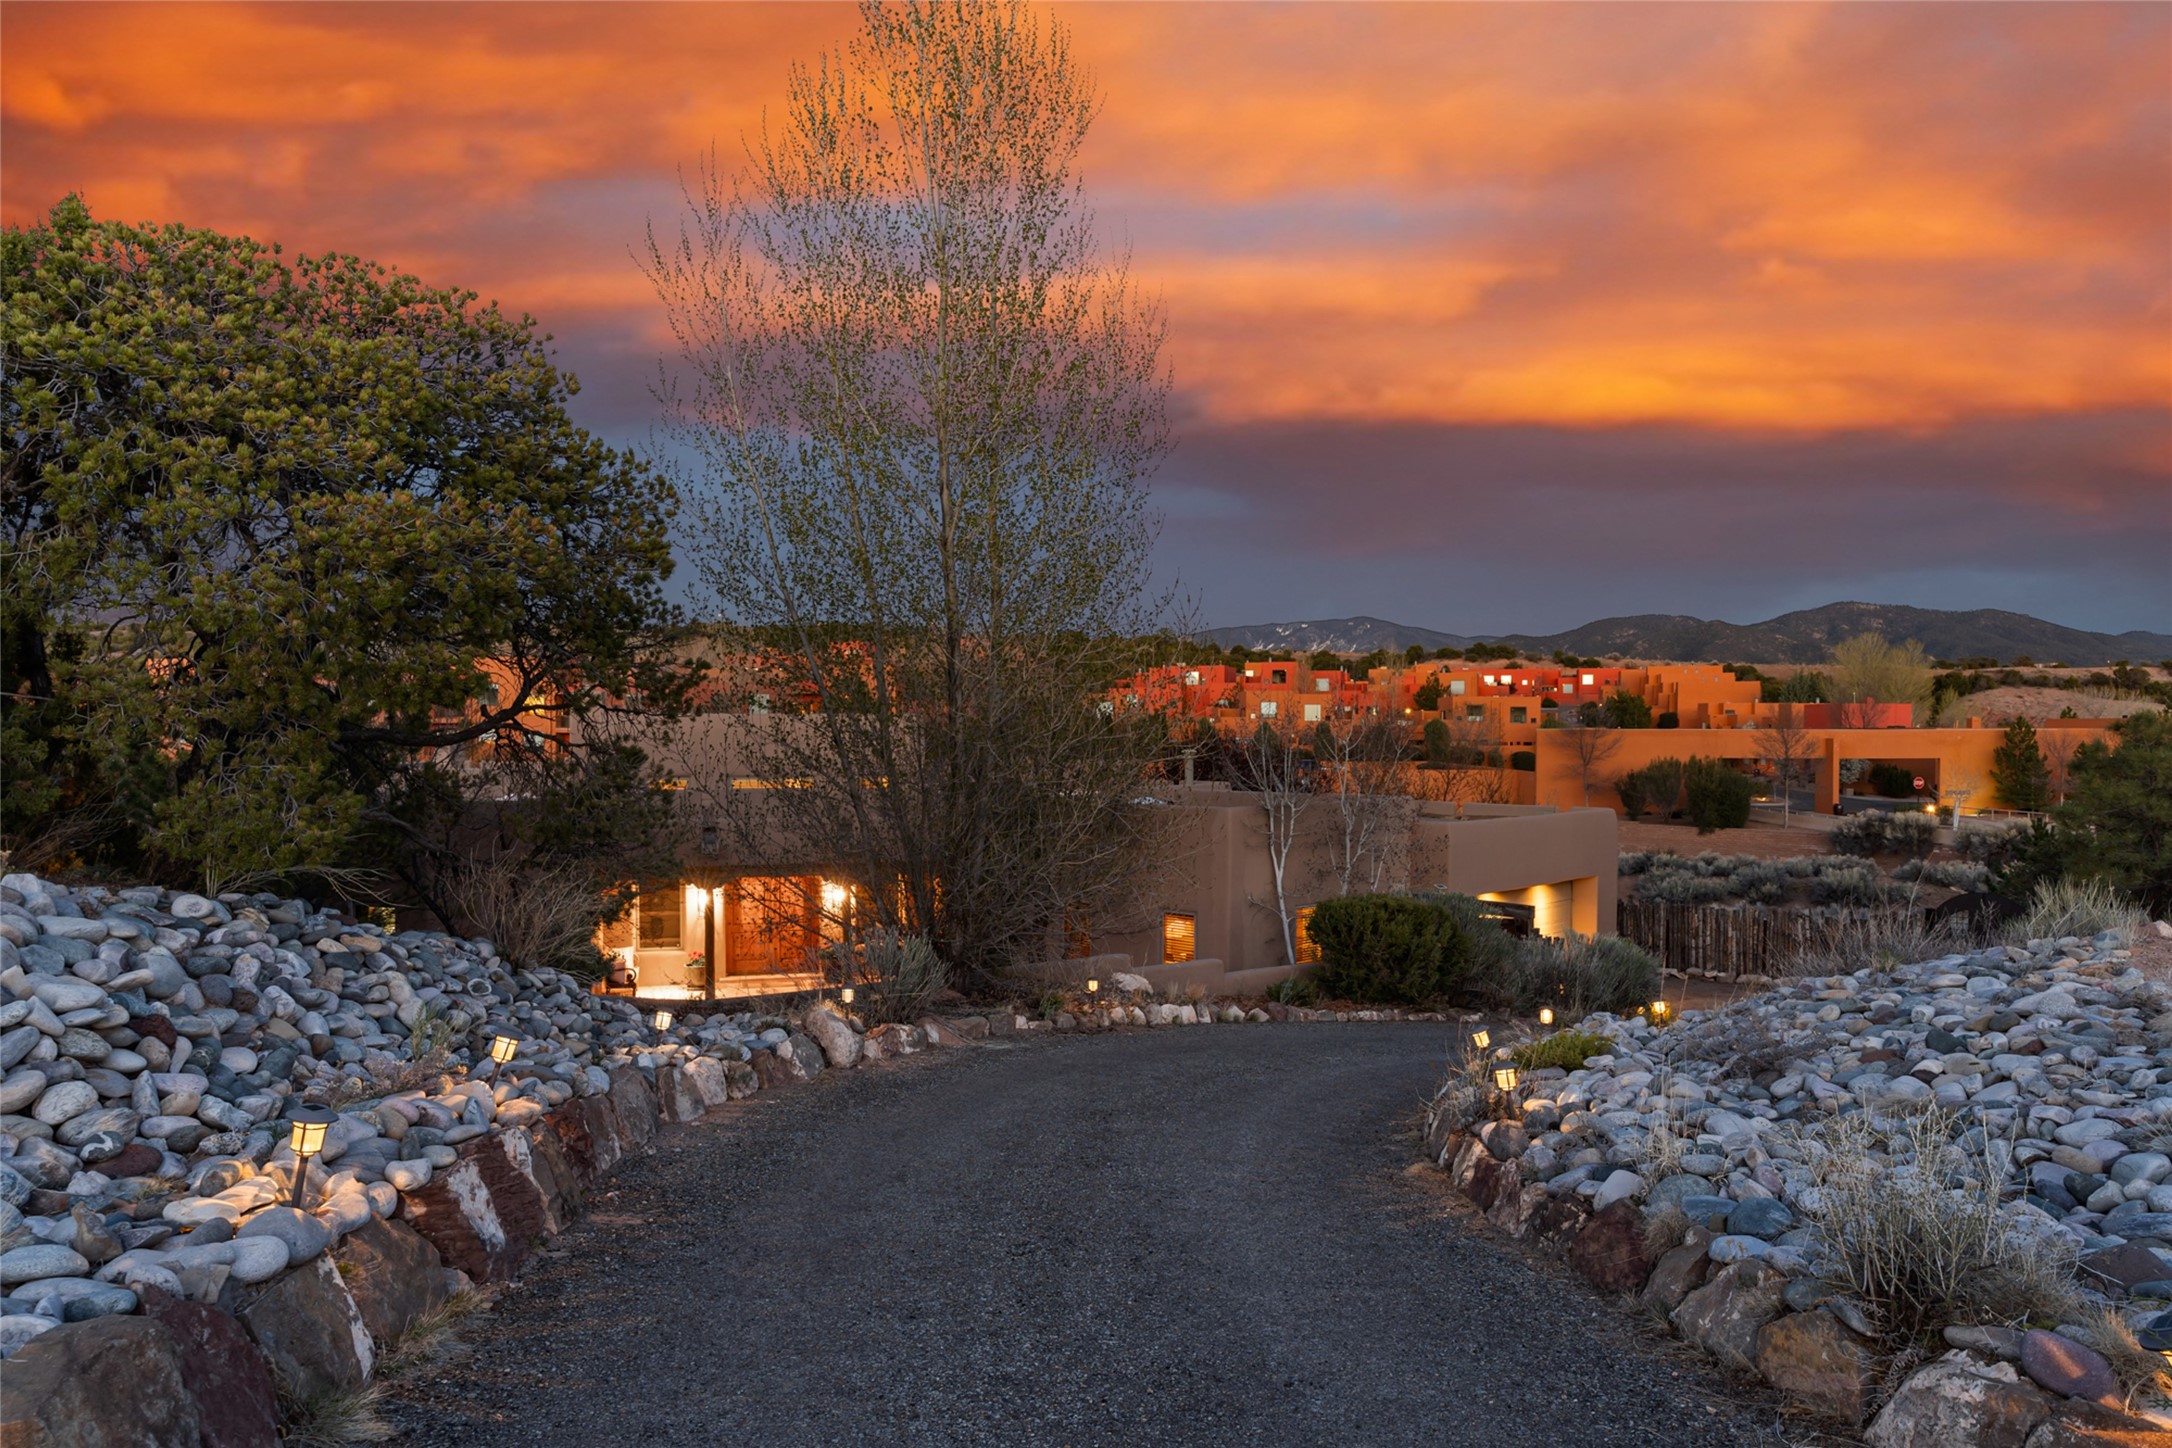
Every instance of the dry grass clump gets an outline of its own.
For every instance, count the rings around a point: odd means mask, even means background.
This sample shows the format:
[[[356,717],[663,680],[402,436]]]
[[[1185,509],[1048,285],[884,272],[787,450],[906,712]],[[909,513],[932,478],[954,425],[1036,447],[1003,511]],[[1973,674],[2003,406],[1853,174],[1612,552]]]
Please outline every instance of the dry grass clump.
[[[1679,1024],[1666,1032],[1669,1060],[1713,1062],[1722,1078],[1751,1078],[1781,1069],[1801,1054],[1802,1046],[1794,1037],[1781,1034],[1753,1003],[1737,1003],[1692,1023]]]
[[[1863,1301],[1883,1331],[1901,1341],[1927,1338],[1946,1326],[2070,1320],[2079,1303],[2073,1241],[2060,1235],[2031,1232],[2003,1200],[2008,1173],[2006,1153],[1988,1140],[1979,1148],[1957,1138],[1958,1119],[1934,1108],[1900,1118],[1875,1118],[1867,1112],[1841,1117],[1801,1138],[1816,1189],[1810,1217],[1825,1241],[1829,1281]]]
[[[1452,1130],[1466,1130],[1477,1124],[1494,1118],[1498,1095],[1493,1086],[1490,1061],[1478,1050],[1466,1048],[1460,1057],[1450,1061],[1446,1080],[1426,1106],[1426,1128],[1428,1136],[1443,1122]]]
[[[493,1295],[481,1289],[469,1288],[454,1292],[436,1309],[415,1320],[377,1361],[379,1376],[393,1375],[444,1357],[455,1329],[466,1320],[487,1310],[493,1301]]]
[[[437,883],[465,931],[489,939],[507,961],[520,967],[557,967],[584,980],[594,980],[604,964],[593,943],[604,900],[591,875],[576,867],[526,865],[507,858],[468,857],[448,866]]]
[[[1655,1256],[1682,1244],[1685,1236],[1693,1224],[1679,1204],[1670,1204],[1645,1217],[1643,1225],[1643,1244],[1648,1255]]]
[[[292,1448],[344,1448],[355,1443],[382,1443],[394,1437],[397,1431],[378,1414],[385,1393],[381,1384],[373,1381],[352,1389],[331,1389],[299,1398],[289,1396],[282,1387],[282,1403],[285,1410],[282,1442]]]
[[[1792,963],[1797,976],[1847,975],[1863,969],[1889,970],[1898,965],[1912,964],[1969,949],[1976,943],[1966,918],[1955,916],[1931,925],[1917,908],[1906,907],[1868,911],[1864,915],[1823,922]]]
[[[2034,940],[2074,937],[2088,938],[2107,930],[2117,931],[2130,943],[2149,923],[2149,915],[2110,886],[2094,878],[2066,878],[2040,883],[2033,892],[2027,913],[2008,923],[2007,938],[2018,945]]]
[[[2164,1353],[2143,1347],[2116,1308],[2098,1305],[2083,1322],[2091,1346],[2105,1359],[2119,1382],[2128,1407],[2161,1407],[2172,1402],[2172,1364]]]

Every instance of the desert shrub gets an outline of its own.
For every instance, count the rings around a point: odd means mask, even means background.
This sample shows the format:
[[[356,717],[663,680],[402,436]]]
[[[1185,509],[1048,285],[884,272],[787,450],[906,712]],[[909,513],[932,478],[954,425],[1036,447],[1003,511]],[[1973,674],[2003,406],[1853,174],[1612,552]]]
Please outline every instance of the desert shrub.
[[[1509,754],[1509,767],[1513,770],[1530,772],[1536,770],[1536,753],[1530,750],[1515,750]]]
[[[1315,979],[1325,995],[1357,1001],[1418,1005],[1439,1001],[1453,992],[1465,977],[1468,953],[1465,933],[1455,911],[1434,900],[1400,895],[1375,894],[1332,898],[1317,903],[1310,918],[1309,936],[1320,952],[1322,962]]]
[[[2113,1372],[2129,1409],[2140,1407],[2160,1408],[2172,1399],[2172,1365],[2165,1354],[2142,1346],[2116,1306],[2098,1305],[2090,1309],[2082,1324],[2090,1345],[2103,1356]]]
[[[2029,826],[2018,822],[1998,824],[1978,822],[1967,825],[1956,831],[1954,847],[1964,860],[1993,867],[2012,851],[2013,847],[2029,834]]]
[[[949,983],[948,970],[925,935],[906,936],[879,927],[856,940],[843,941],[823,952],[819,962],[830,984],[856,986],[854,1012],[869,1024],[908,1023],[926,1016]]]
[[[1625,876],[1634,876],[1642,874],[1651,866],[1654,858],[1652,852],[1642,851],[1620,852],[1617,865],[1618,874]]]
[[[1657,714],[1654,721],[1654,727],[1660,729],[1678,729],[1680,721],[1678,711],[1668,710]]]
[[[1777,862],[1754,861],[1734,871],[1730,879],[1735,892],[1743,899],[1751,903],[1764,904],[1776,903],[1785,897],[1789,882],[1788,872]]]
[[[1444,1123],[1452,1130],[1465,1130],[1494,1116],[1499,1100],[1491,1079],[1491,1062],[1484,1053],[1467,1049],[1449,1062],[1446,1079],[1425,1108],[1427,1136],[1430,1140],[1438,1126]]]
[[[2080,1302],[2073,1274],[2076,1246],[2071,1236],[2031,1227],[2027,1214],[2003,1202],[2009,1164],[2003,1144],[1991,1144],[1980,1132],[1957,1140],[1958,1118],[1935,1108],[1895,1119],[1862,1112],[1841,1116],[1801,1139],[1815,1187],[1805,1203],[1813,1228],[1822,1236],[1831,1284],[1863,1302],[1882,1331],[1898,1341],[1928,1338],[1947,1325],[2068,1319]]]
[[[1895,881],[1919,883],[1981,893],[1988,888],[1991,873],[1985,865],[1964,861],[1936,861],[1908,860],[1893,871]]]
[[[1811,880],[1812,901],[1820,904],[1867,905],[1876,903],[1883,898],[1883,884],[1875,867],[1867,862],[1856,862],[1854,869],[1831,869],[1821,872]]]
[[[1793,856],[1777,862],[1789,877],[1797,879],[1807,879],[1817,873],[1822,856]]]
[[[1733,897],[1734,888],[1730,879],[1699,876],[1691,873],[1667,873],[1648,876],[1639,886],[1637,892],[1640,897],[1668,904],[1707,904],[1723,902]]]
[[[2101,880],[2068,878],[2039,884],[2031,894],[2027,913],[2008,924],[2008,938],[2018,943],[2040,939],[2057,939],[2071,936],[2087,938],[2107,930],[2118,931],[2131,941],[2148,923],[2148,914]]]
[[[1307,973],[1290,976],[1269,986],[1265,992],[1266,999],[1288,1006],[1303,1007],[1312,1005],[1319,997],[1319,986],[1311,975]]]
[[[1466,1002],[1506,1008],[1512,1001],[1509,982],[1521,942],[1486,914],[1487,904],[1469,895],[1439,891],[1416,891],[1409,898],[1435,908],[1446,910],[1454,916],[1464,936],[1464,967],[1460,989]]]
[[[1673,814],[1681,794],[1683,765],[1680,760],[1669,757],[1655,760],[1639,769],[1626,772],[1617,778],[1615,787],[1623,802],[1625,811],[1632,819],[1649,811],[1664,817]]]
[[[1936,847],[1938,826],[1935,816],[1917,811],[1889,811],[1877,810],[1849,816],[1833,829],[1828,837],[1831,847],[1838,853],[1863,857],[1898,854],[1920,859]]]
[[[1600,1033],[1569,1029],[1517,1047],[1513,1054],[1514,1061],[1522,1069],[1533,1070],[1555,1067],[1567,1070],[1580,1069],[1589,1057],[1611,1053],[1615,1047],[1613,1039]]]
[[[609,964],[594,942],[607,902],[588,871],[569,865],[551,865],[489,857],[461,859],[444,870],[436,883],[457,918],[456,930],[489,939],[503,957],[519,967],[560,969],[586,983],[600,978]]]
[[[1659,980],[1659,962],[1642,948],[1619,936],[1573,937],[1558,941],[1537,936],[1520,942],[1508,978],[1510,1005],[1523,1014],[1550,1005],[1579,1017],[1597,1011],[1628,1012],[1651,1000]]]
[[[1723,761],[1694,756],[1683,769],[1685,812],[1701,834],[1727,828],[1741,828],[1748,824],[1754,788],[1749,778]]]

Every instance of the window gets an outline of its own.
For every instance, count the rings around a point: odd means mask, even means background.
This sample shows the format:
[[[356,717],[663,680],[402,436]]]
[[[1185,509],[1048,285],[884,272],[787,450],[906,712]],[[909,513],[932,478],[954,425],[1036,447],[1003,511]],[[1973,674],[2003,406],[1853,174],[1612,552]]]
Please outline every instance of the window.
[[[1266,700],[1261,702],[1259,709],[1260,716],[1264,718],[1271,718],[1276,716],[1278,712],[1278,703],[1273,700]]]
[[[1481,721],[1484,716],[1484,710],[1482,706],[1475,704],[1466,705],[1464,718],[1468,721]]]
[[[1184,675],[1184,682],[1186,686],[1198,686],[1201,682],[1201,673],[1197,670],[1189,670]]]
[[[1165,913],[1163,917],[1162,934],[1163,963],[1168,964],[1190,963],[1195,959],[1196,945],[1196,918],[1189,914]]]
[[[1587,672],[1581,675],[1581,683],[1585,686],[1590,686],[1594,684],[1595,680],[1594,674]]]
[[[1284,669],[1276,669],[1271,671],[1271,682],[1279,685],[1288,683],[1288,671]]]
[[[1316,678],[1315,683],[1316,692],[1330,692],[1332,688],[1332,680],[1325,676]]]
[[[1450,680],[1448,691],[1451,696],[1463,696],[1466,692],[1466,680]]]
[[[1486,685],[1492,685],[1496,683],[1496,676],[1492,674],[1486,674],[1481,677]]]
[[[1510,711],[1510,723],[1523,723],[1528,722],[1528,709],[1524,707],[1513,707]]]
[[[675,949],[680,947],[683,939],[682,928],[681,890],[667,886],[640,892],[638,897],[637,944],[641,949]]]
[[[1303,706],[1304,718],[1306,722],[1318,722],[1322,717],[1322,709],[1320,705],[1309,703]]]
[[[1309,926],[1315,907],[1308,906],[1298,910],[1294,924],[1294,933],[1296,952],[1296,963],[1300,965],[1318,964],[1321,959],[1319,947],[1311,938]]]

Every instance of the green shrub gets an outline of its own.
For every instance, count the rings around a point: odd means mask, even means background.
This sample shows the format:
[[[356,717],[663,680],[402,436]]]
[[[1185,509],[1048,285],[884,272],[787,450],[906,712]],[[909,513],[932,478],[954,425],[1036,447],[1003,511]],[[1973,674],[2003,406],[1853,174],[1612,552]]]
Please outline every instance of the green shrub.
[[[1375,894],[1327,899],[1315,906],[1307,929],[1322,958],[1315,982],[1324,995],[1356,1001],[1416,1005],[1437,1003],[1455,990],[1465,977],[1469,951],[1465,932],[1456,912],[1435,901],[1408,896]]]
[[[1883,896],[1883,885],[1875,867],[1866,861],[1851,861],[1850,867],[1832,869],[1821,872],[1812,880],[1812,900],[1822,904],[1865,905],[1877,903]]]
[[[1655,857],[1653,853],[1648,851],[1629,851],[1618,854],[1617,873],[1624,876],[1634,876],[1642,874],[1653,865]]]
[[[1615,728],[1649,728],[1653,726],[1653,713],[1646,701],[1640,696],[1625,690],[1616,690],[1603,704],[1601,711],[1605,724]]]
[[[1678,711],[1668,710],[1659,713],[1655,718],[1654,727],[1661,729],[1679,729],[1680,723]]]
[[[1639,887],[1637,893],[1640,897],[1670,904],[1705,904],[1722,902],[1732,898],[1734,891],[1731,879],[1701,876],[1685,872],[1651,874]]]
[[[1699,756],[1692,758],[1683,768],[1685,812],[1701,834],[1727,828],[1740,828],[1748,825],[1753,789],[1750,779],[1724,762]]]
[[[1529,772],[1536,769],[1536,755],[1534,751],[1526,750],[1511,751],[1509,758],[1510,769]]]
[[[1310,973],[1288,977],[1269,986],[1265,992],[1266,999],[1288,1006],[1305,1007],[1314,1003],[1319,997],[1319,986]]]
[[[1571,1029],[1519,1046],[1513,1053],[1514,1062],[1523,1070],[1535,1070],[1556,1067],[1571,1071],[1580,1069],[1588,1058],[1612,1053],[1616,1046],[1612,1038],[1598,1033]]]
[[[1920,811],[1868,811],[1845,819],[1829,833],[1829,844],[1840,854],[1865,857],[1898,854],[1920,859],[1936,846],[1938,826],[1935,817]]]
[[[1890,798],[1906,798],[1917,794],[1913,777],[1908,770],[1884,761],[1878,761],[1871,764],[1867,776],[1872,789],[1882,796]]]
[[[1649,810],[1665,817],[1674,811],[1681,793],[1684,767],[1680,760],[1669,757],[1655,760],[1639,769],[1627,772],[1617,778],[1615,787],[1622,800],[1625,815],[1633,820]]]
[[[1523,1014],[1550,1005],[1577,1018],[1598,1011],[1627,1013],[1652,999],[1659,980],[1659,965],[1654,956],[1619,936],[1571,937],[1564,941],[1535,937],[1519,941],[1507,979],[1510,1007]]]

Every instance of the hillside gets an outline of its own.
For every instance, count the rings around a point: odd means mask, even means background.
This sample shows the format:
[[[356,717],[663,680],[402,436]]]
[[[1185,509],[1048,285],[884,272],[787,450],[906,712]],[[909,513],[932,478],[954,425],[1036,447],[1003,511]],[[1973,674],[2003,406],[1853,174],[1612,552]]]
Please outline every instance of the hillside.
[[[1541,656],[1562,648],[1583,655],[1692,661],[1816,662],[1826,657],[1835,642],[1862,633],[1877,633],[1896,640],[1915,638],[1937,659],[1989,656],[2004,662],[2024,655],[2041,664],[2099,665],[2123,658],[2137,663],[2172,658],[2172,634],[2139,631],[2111,634],[2068,628],[2032,616],[2001,610],[1946,611],[1845,601],[1746,625],[1674,615],[1644,615],[1602,619],[1558,634],[1459,635],[1366,617],[1263,624],[1210,630],[1204,635],[1220,643],[1298,653],[1324,649],[1353,653],[1410,646],[1465,648],[1478,639],[1509,643]]]

